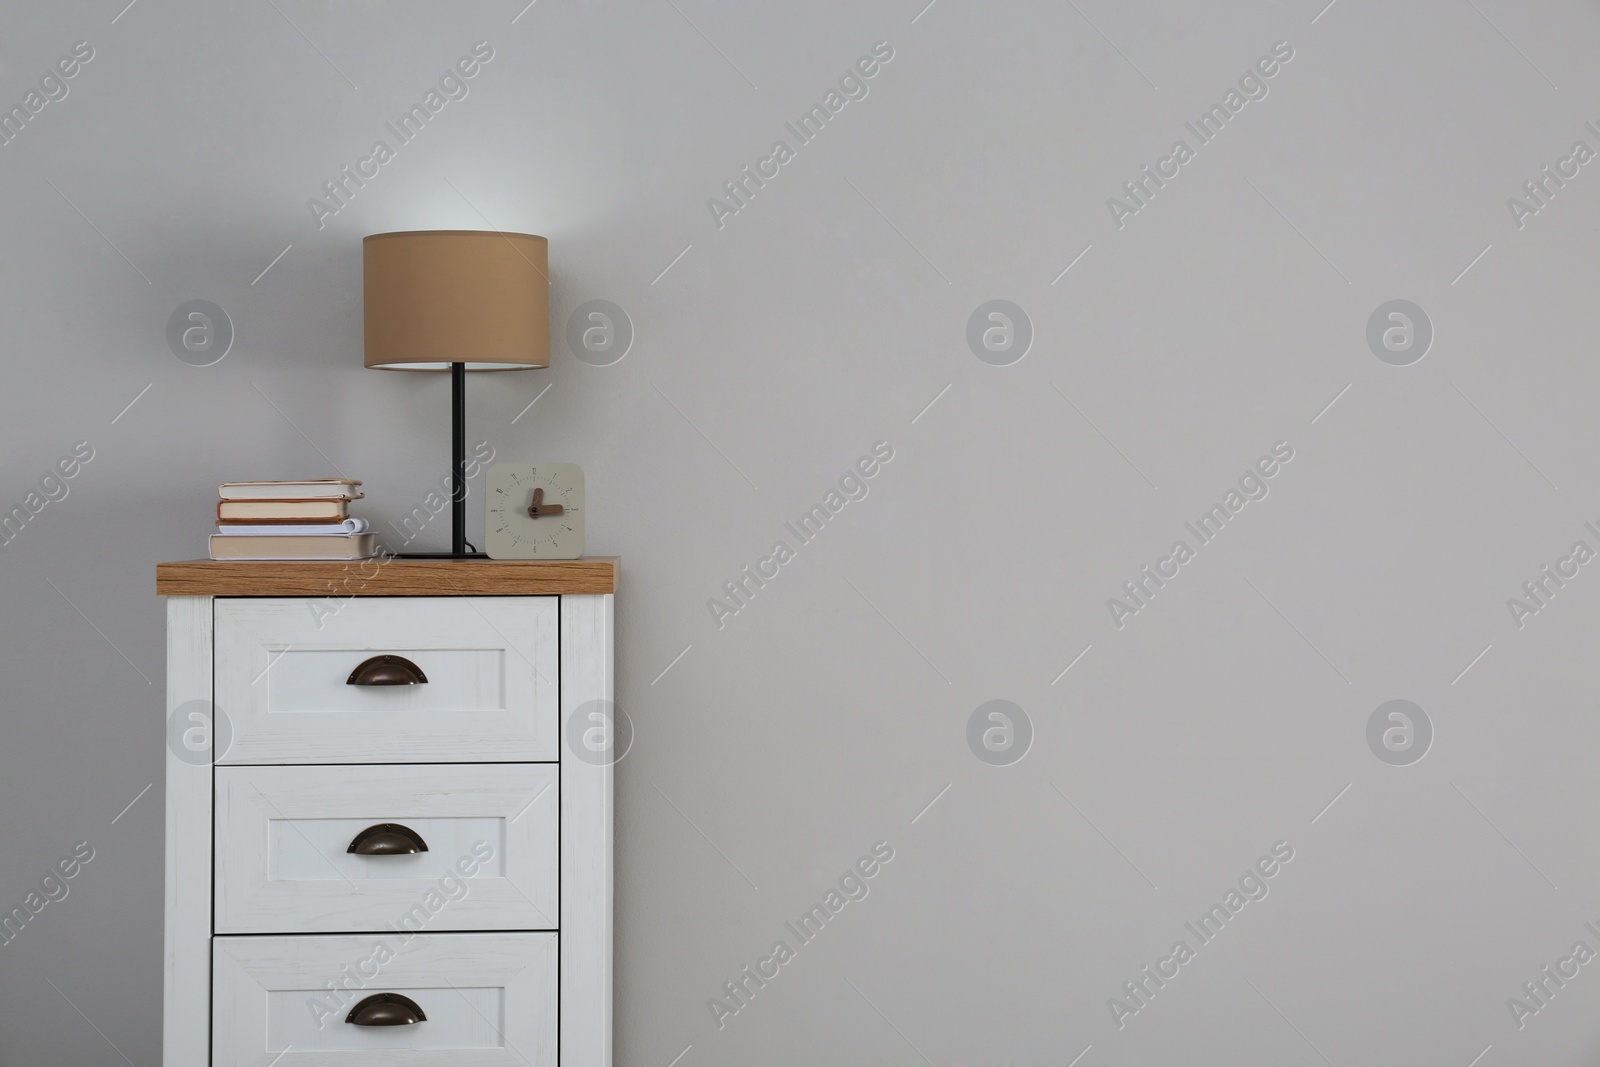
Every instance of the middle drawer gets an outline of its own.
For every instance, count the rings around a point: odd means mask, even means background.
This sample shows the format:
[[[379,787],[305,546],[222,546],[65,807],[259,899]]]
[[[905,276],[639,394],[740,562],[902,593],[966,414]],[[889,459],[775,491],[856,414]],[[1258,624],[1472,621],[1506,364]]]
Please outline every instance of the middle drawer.
[[[215,933],[491,930],[554,930],[559,924],[559,764],[414,764],[410,765],[215,767]]]

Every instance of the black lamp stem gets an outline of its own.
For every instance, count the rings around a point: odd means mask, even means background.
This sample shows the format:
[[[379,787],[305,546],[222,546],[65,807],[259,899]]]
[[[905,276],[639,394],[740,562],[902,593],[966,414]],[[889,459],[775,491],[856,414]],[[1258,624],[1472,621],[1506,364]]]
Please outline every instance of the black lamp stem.
[[[466,399],[465,394],[466,364],[454,361],[450,366],[452,394],[451,419],[452,453],[451,492],[451,543],[449,552],[398,553],[398,558],[417,559],[465,559],[486,558],[482,553],[468,550],[466,538],[466,514],[467,488],[465,439]]]
[[[461,362],[452,362],[451,367],[452,403],[452,554],[458,558],[467,555],[465,526],[467,487],[465,469],[466,456],[465,433],[466,401],[466,365]]]

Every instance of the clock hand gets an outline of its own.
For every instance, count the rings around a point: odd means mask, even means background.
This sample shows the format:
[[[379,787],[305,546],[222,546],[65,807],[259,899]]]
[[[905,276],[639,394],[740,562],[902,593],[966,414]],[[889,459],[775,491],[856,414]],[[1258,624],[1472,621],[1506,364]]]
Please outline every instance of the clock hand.
[[[543,504],[544,492],[542,488],[534,488],[528,511],[530,517],[536,519],[543,515],[559,515],[564,513],[564,506],[557,504]]]

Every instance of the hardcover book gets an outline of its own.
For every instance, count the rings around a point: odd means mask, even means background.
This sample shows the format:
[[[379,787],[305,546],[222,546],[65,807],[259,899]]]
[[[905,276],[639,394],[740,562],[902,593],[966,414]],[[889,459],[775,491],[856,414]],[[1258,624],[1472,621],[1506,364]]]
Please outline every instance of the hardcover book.
[[[210,535],[210,558],[221,560],[351,560],[368,558],[376,554],[376,535],[369,532],[344,535],[258,536],[236,536]]]
[[[345,498],[328,498],[324,499],[273,499],[219,500],[217,511],[218,522],[222,524],[254,523],[259,524],[297,524],[304,525],[342,522],[348,518],[349,499]]]
[[[364,495],[358,488],[363,482],[353,479],[317,479],[305,481],[248,481],[224,483],[219,487],[219,497],[224,500],[252,500],[357,499]]]

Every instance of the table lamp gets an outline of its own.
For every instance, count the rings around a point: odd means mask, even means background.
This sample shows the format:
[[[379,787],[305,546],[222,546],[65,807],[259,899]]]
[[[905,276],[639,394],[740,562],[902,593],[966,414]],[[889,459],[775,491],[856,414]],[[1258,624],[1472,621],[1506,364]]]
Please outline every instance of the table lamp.
[[[426,554],[421,558],[482,558],[481,552],[469,551],[465,536],[465,372],[549,367],[547,240],[541,236],[493,231],[436,230],[383,233],[364,237],[364,347],[366,368],[421,371],[450,371],[452,384],[452,540],[450,553]]]

